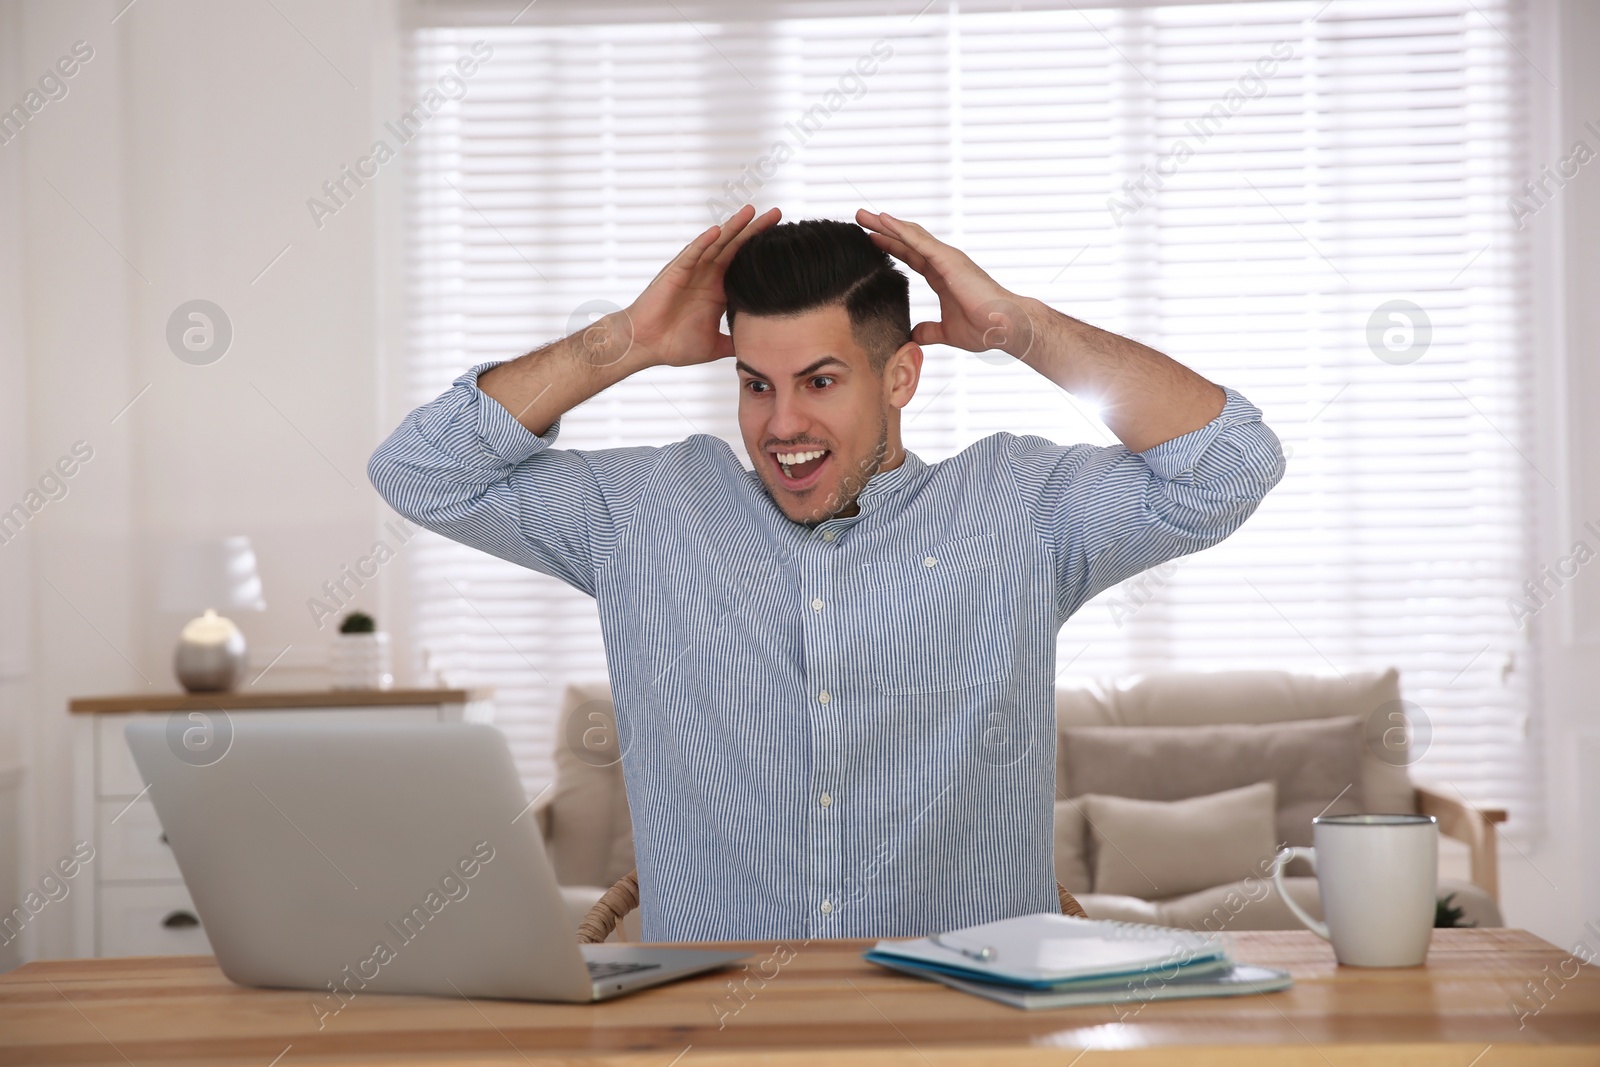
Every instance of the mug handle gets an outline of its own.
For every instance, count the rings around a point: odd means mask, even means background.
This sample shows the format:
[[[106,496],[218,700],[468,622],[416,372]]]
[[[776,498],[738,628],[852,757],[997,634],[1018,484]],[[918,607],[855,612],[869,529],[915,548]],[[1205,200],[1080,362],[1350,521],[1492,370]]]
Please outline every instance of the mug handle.
[[[1310,847],[1286,847],[1275,855],[1273,866],[1272,879],[1280,898],[1293,914],[1310,930],[1325,940],[1331,940],[1329,929],[1325,923],[1317,920],[1305,911],[1287,892],[1283,882],[1283,871],[1288,862],[1296,858],[1304,858],[1315,867],[1315,849]]]

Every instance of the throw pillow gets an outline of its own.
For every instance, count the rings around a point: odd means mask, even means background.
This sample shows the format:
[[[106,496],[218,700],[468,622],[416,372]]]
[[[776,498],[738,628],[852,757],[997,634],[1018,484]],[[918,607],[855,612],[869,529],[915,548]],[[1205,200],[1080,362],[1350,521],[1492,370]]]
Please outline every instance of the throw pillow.
[[[1172,802],[1152,801],[1091,793],[1079,798],[1088,822],[1093,848],[1094,892],[1162,900],[1241,880],[1253,873],[1260,877],[1275,851],[1276,787],[1270,780],[1240,788]]]
[[[1212,794],[1268,779],[1277,783],[1276,833],[1279,844],[1311,845],[1312,818],[1321,813],[1342,814],[1362,811],[1362,721],[1354,716],[1260,724],[1158,727],[1075,727],[1061,731],[1062,765],[1066,781],[1058,786],[1067,796],[1095,793],[1148,800],[1170,801]]]
[[[1092,883],[1085,852],[1086,842],[1086,825],[1080,801],[1058,800],[1055,804],[1054,829],[1054,862],[1056,879],[1067,891],[1076,895],[1091,892]]]

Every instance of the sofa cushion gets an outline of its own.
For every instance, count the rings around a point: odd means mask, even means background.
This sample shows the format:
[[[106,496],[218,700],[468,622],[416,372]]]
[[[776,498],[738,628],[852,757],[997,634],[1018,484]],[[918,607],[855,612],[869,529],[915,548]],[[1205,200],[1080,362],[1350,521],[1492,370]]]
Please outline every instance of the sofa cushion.
[[[1362,720],[1366,742],[1362,749],[1360,784],[1354,791],[1362,811],[1415,813],[1415,792],[1407,774],[1412,758],[1405,730],[1394,729],[1396,715],[1404,712],[1397,670],[1349,671],[1339,676],[1270,671],[1168,672],[1141,677],[1093,680],[1058,686],[1056,693],[1058,730],[1087,726],[1186,726],[1265,723],[1351,717]],[[1069,786],[1064,758],[1058,748],[1058,798],[1088,791]]]
[[[1076,897],[1089,919],[1139,923],[1153,925],[1163,925],[1157,903],[1132,896],[1091,893]]]
[[[1345,717],[1276,723],[1182,727],[1086,727],[1063,730],[1060,743],[1070,797],[1090,793],[1163,801],[1203,796],[1269,779],[1276,784],[1276,844],[1311,845],[1312,819],[1320,813],[1339,814],[1360,811],[1362,723],[1356,717]]]
[[[1089,918],[1136,922],[1208,932],[1232,932],[1244,930],[1301,930],[1306,929],[1282,901],[1270,879],[1251,878],[1162,901],[1150,901],[1128,896],[1091,894],[1079,899]],[[1295,901],[1315,917],[1321,917],[1319,890],[1315,877],[1285,877],[1286,888]]]
[[[1275,849],[1275,785],[1267,780],[1244,787],[1178,801],[1152,801],[1089,793],[1079,799],[1090,829],[1094,892],[1162,899],[1240,880],[1268,864]]]
[[[1080,801],[1063,800],[1055,802],[1054,833],[1054,863],[1056,880],[1069,892],[1076,896],[1090,892],[1092,884],[1086,853],[1086,838],[1087,828]]]
[[[1090,918],[1144,923],[1213,932],[1229,932],[1245,930],[1301,930],[1305,928],[1279,897],[1270,877],[1255,877],[1159,902],[1128,896],[1105,894],[1084,894],[1077,899]],[[1438,896],[1454,893],[1453,905],[1464,909],[1463,921],[1482,928],[1499,927],[1504,923],[1497,904],[1482,890],[1469,884],[1440,881]],[[1317,880],[1313,877],[1285,877],[1287,893],[1314,918],[1323,917]]]
[[[1110,894],[1090,894],[1078,899],[1090,918],[1143,923],[1209,932],[1230,932],[1242,930],[1301,930],[1306,929],[1281,900],[1270,878],[1250,878],[1162,901],[1143,900],[1135,897]],[[1319,890],[1315,877],[1286,877],[1285,881],[1289,894],[1314,917],[1321,917]]]
[[[631,823],[623,779],[613,706],[607,682],[568,686],[564,695],[561,722],[554,753],[556,780],[546,820],[549,827],[546,843],[558,881],[564,885],[610,885],[634,868]]]
[[[1163,925],[1212,932],[1266,930],[1299,930],[1305,928],[1279,896],[1270,875],[1255,876],[1155,903]],[[1322,914],[1318,884],[1315,877],[1285,877],[1285,886],[1291,897],[1314,917],[1321,918]]]

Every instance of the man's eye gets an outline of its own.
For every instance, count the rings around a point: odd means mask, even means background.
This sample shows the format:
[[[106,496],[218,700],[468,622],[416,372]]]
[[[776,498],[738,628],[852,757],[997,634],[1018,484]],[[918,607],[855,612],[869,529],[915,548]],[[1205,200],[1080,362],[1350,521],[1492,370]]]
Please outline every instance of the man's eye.
[[[762,393],[768,390],[770,387],[769,383],[760,380],[752,379],[746,382],[746,388],[753,393]]]
[[[825,388],[833,384],[835,380],[832,376],[821,375],[813,378],[812,381],[813,386],[820,388]]]

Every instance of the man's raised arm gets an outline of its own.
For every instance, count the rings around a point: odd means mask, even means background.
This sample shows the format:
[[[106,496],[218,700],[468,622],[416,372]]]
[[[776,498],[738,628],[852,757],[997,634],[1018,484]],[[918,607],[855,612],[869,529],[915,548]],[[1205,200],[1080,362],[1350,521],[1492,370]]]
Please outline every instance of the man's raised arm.
[[[615,312],[562,340],[491,369],[480,377],[477,385],[535,435],[543,435],[565,412],[636,372],[657,365],[689,366],[733,355],[731,338],[719,330],[726,303],[721,283],[727,264],[745,241],[778,222],[780,211],[772,209],[756,219],[754,208],[748,204],[722,225],[708,228],[669,262],[627,310]]]
[[[1224,410],[1224,389],[1152,348],[1072,318],[1035,299],[1019,296],[1001,287],[961,251],[936,239],[918,224],[862,210],[857,221],[875,233],[874,242],[924,276],[940,300],[941,321],[917,324],[912,337],[918,344],[940,343],[976,352],[997,348],[1018,358],[1067,391],[1095,403],[1107,425],[1131,452],[1140,452],[1205,426]]]
[[[576,452],[551,449],[558,421],[565,412],[610,385],[648,366],[701,364],[731,354],[731,339],[719,330],[723,307],[722,272],[741,243],[778,221],[776,209],[756,219],[748,205],[726,223],[702,233],[669,262],[627,310],[510,362],[484,365],[467,372],[442,396],[410,413],[370,459],[367,473],[382,497],[403,516],[442,535],[559,578],[591,594],[595,569],[616,537],[658,450],[645,448]]]
[[[919,323],[912,332],[916,343],[941,343],[973,351],[1003,349],[1071,393],[1093,401],[1124,447],[1060,446],[1036,437],[1011,438],[1003,454],[1013,479],[1057,559],[1059,604],[1063,617],[1094,594],[1146,568],[1218,542],[1237,528],[1283,475],[1284,460],[1278,440],[1246,399],[1213,383],[1152,348],[1069,317],[1038,301],[1006,291],[961,251],[934,238],[918,224],[862,210],[856,220],[873,233],[874,243],[923,275],[940,300],[940,321]]]

